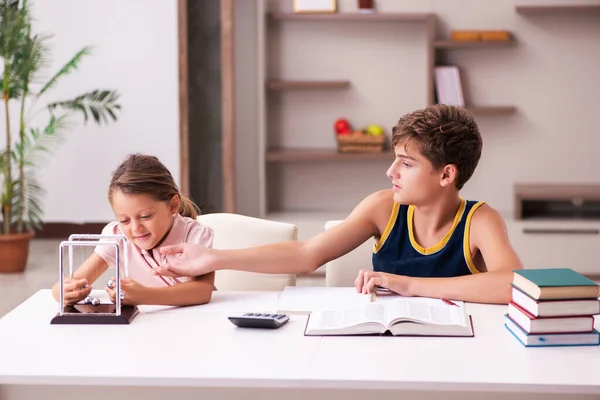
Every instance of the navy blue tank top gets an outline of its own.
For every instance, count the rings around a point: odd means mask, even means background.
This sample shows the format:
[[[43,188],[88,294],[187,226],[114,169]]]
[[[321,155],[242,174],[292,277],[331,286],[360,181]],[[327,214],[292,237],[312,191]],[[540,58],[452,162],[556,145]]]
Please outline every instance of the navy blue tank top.
[[[414,207],[395,203],[386,228],[379,241],[375,243],[372,260],[374,271],[383,272],[414,277],[453,277],[478,273],[471,256],[469,242],[470,223],[473,213],[485,202],[467,201],[461,198],[460,205],[451,228],[444,238],[437,244],[428,248],[424,248],[417,243],[414,236],[413,225]]]

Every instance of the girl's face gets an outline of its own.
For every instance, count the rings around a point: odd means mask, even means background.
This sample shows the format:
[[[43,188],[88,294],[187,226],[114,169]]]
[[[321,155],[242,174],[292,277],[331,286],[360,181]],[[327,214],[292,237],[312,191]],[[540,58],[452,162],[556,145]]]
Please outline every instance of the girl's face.
[[[152,197],[146,194],[126,194],[119,190],[115,190],[112,195],[112,207],[119,224],[121,230],[128,240],[143,250],[149,250],[155,247],[170,229],[173,221],[173,214],[177,212],[179,208],[179,197],[175,196],[169,201],[157,201]]]

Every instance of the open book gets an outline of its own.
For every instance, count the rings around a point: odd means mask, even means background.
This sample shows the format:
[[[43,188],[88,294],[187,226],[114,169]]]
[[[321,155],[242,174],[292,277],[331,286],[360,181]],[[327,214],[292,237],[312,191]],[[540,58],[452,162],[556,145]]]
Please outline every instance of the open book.
[[[471,319],[467,313],[463,302],[454,301],[455,306],[448,304],[440,299],[413,297],[401,297],[390,301],[369,303],[359,307],[350,308],[345,310],[317,311],[310,314],[305,331],[305,336],[342,335],[371,335],[389,333],[395,336],[405,335],[426,336],[474,336]]]

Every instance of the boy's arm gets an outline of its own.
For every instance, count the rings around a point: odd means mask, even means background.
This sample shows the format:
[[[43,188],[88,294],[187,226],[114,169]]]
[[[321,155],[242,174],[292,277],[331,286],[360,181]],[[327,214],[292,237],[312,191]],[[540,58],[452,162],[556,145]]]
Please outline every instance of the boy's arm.
[[[373,194],[364,199],[342,223],[305,241],[290,241],[237,250],[215,250],[187,244],[160,249],[163,254],[183,254],[165,267],[155,269],[153,273],[171,276],[195,276],[221,269],[238,270],[266,273],[285,273],[298,274],[311,272],[327,262],[343,255],[355,248],[371,237],[380,234],[376,222],[377,218],[384,218],[383,227],[389,217],[393,202],[391,191],[382,191]]]
[[[65,301],[68,303],[82,299],[89,295],[92,289],[92,283],[96,281],[108,268],[108,265],[104,259],[96,253],[94,252],[86,260],[73,274],[73,279],[71,280],[66,279],[64,283],[65,297]],[[60,282],[56,282],[52,289],[53,296],[56,301],[60,301]],[[86,285],[90,285],[86,288],[82,288]]]
[[[510,243],[504,221],[497,211],[486,205],[482,205],[473,215],[471,225],[470,240],[476,250],[480,252],[485,262],[487,272],[451,278],[415,278],[385,274],[385,276],[368,276],[375,273],[367,271],[363,273],[371,283],[365,286],[369,288],[375,285],[379,285],[387,287],[394,291],[404,295],[447,298],[472,302],[506,304],[510,301],[513,270],[523,268],[520,260]]]

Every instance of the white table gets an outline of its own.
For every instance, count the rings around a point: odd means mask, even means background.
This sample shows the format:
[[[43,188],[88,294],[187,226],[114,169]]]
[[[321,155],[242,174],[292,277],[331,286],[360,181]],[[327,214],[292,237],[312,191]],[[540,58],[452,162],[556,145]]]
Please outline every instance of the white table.
[[[142,307],[141,312],[130,326],[90,326],[49,325],[58,308],[49,291],[43,289],[0,320],[0,399],[25,398],[64,398],[77,396],[86,400],[114,398],[115,392],[125,396],[144,396],[149,399],[197,396],[225,398],[278,398],[293,399],[316,395],[322,398],[365,398],[372,391],[377,391],[378,399],[397,398],[400,391],[418,398],[478,398],[485,391],[486,400],[505,397],[522,398],[524,392],[532,398],[564,398],[566,394],[592,399],[600,399],[600,347],[525,348],[502,327],[506,306],[468,304],[468,311],[473,317],[475,338],[343,337],[303,337],[306,316],[294,315],[288,324],[277,330],[255,330],[235,328],[225,317],[235,312],[276,310],[278,292],[215,292],[212,303],[204,306],[180,308],[158,307]]]

